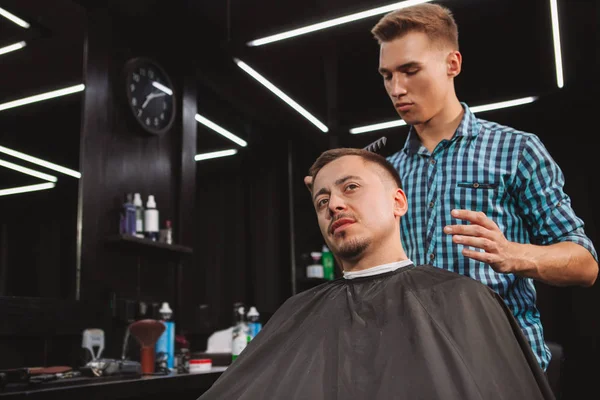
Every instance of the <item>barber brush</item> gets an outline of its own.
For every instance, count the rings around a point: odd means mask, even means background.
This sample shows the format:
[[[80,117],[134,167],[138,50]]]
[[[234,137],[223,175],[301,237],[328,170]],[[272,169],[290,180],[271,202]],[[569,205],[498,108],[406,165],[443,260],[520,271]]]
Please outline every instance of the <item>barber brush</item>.
[[[365,150],[376,153],[384,147],[387,141],[387,137],[383,136],[367,146],[363,148]]]
[[[153,374],[155,367],[155,345],[165,329],[164,324],[159,321],[152,319],[145,319],[136,321],[130,324],[129,329],[130,334],[135,337],[141,346],[140,355],[142,374]]]

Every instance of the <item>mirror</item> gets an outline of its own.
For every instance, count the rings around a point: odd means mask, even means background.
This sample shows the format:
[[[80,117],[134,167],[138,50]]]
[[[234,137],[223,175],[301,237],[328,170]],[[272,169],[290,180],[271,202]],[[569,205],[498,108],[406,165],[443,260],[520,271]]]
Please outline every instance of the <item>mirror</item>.
[[[81,116],[83,85],[84,30],[85,16],[80,7],[27,1],[4,4],[3,9],[17,17],[17,23],[0,16],[0,47],[16,44],[11,51],[0,51],[0,74],[3,78],[0,90],[0,296],[47,297],[65,299],[75,299],[77,259],[77,228]]]

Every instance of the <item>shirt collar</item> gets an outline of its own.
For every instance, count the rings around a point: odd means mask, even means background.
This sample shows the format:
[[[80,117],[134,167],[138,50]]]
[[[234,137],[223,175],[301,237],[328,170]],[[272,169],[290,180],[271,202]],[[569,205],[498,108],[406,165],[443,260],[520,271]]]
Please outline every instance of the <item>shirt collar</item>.
[[[462,102],[460,103],[464,110],[464,113],[460,123],[451,140],[454,140],[459,137],[476,137],[480,129],[478,120],[468,107],[466,103]],[[413,126],[410,126],[410,128],[406,142],[402,150],[408,155],[412,155],[421,152],[428,152],[422,145],[419,137]]]

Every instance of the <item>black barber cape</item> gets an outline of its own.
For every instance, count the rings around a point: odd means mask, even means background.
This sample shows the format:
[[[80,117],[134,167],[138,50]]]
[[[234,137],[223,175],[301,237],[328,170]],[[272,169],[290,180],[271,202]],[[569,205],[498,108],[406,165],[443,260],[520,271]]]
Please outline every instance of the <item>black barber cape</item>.
[[[488,287],[468,277],[427,265],[415,267],[411,264],[394,271],[372,276],[352,279],[337,279],[291,297],[280,307],[258,334],[219,378],[199,400],[385,400],[395,399],[418,400],[523,400],[554,399],[546,378],[519,326],[501,298]]]

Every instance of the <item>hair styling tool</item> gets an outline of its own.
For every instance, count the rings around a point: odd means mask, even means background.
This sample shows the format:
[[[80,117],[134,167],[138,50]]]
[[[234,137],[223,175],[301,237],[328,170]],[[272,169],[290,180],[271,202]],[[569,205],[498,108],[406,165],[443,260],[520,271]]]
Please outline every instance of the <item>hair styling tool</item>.
[[[384,147],[388,139],[384,136],[369,144],[368,146],[364,147],[364,151],[365,150],[376,153]]]

